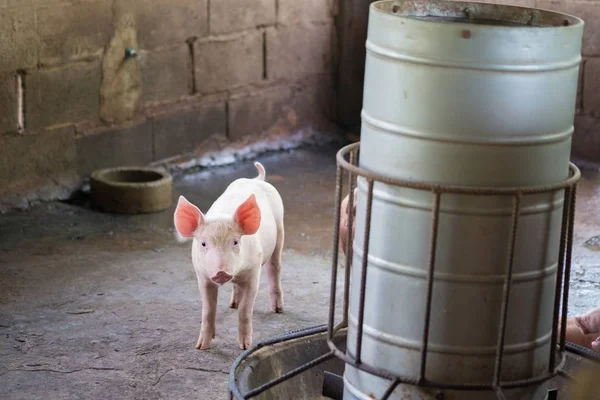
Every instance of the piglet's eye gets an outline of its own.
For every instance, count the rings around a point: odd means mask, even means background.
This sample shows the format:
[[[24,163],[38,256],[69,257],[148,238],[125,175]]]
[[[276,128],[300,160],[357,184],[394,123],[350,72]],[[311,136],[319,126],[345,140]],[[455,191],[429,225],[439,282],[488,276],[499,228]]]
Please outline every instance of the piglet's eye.
[[[237,246],[238,244],[238,240],[234,240],[233,244],[234,242],[234,246]]]
[[[204,247],[206,247],[206,242],[202,242],[201,245]]]

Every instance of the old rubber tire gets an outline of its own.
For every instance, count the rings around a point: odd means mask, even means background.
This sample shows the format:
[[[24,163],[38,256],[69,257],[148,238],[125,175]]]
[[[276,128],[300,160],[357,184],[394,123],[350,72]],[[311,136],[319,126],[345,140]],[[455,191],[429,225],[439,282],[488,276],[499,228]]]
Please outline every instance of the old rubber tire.
[[[172,204],[172,177],[167,173],[159,170],[147,168],[118,167],[120,168],[109,168],[95,171],[91,174],[90,185],[92,200],[95,206],[104,212],[132,214],[155,212],[166,209]]]

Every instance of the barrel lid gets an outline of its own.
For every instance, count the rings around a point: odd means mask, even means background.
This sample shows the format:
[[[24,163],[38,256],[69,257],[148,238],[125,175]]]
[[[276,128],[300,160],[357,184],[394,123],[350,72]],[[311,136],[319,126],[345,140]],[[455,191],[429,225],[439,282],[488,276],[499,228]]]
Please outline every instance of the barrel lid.
[[[442,0],[380,0],[372,3],[371,7],[379,12],[397,16],[425,21],[443,23],[457,23],[481,25],[500,27],[525,27],[536,28],[561,27],[582,24],[583,20],[574,16],[554,11],[518,6],[486,3]]]
[[[581,51],[584,21],[578,17],[553,11],[508,5],[446,0],[382,0],[371,3],[370,9],[367,51],[378,56],[418,63],[449,63],[448,66],[479,69],[541,71],[577,67],[581,60]]]

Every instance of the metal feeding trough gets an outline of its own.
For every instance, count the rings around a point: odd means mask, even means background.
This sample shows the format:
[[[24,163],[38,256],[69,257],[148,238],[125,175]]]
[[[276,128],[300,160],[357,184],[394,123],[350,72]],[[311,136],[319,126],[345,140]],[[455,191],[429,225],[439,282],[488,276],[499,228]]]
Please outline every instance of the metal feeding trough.
[[[569,396],[556,391],[580,360],[565,340],[566,318],[559,322],[567,310],[576,190],[580,170],[569,162],[584,21],[568,15],[529,8],[455,1],[374,1],[370,8],[362,119],[361,143],[345,147],[337,155],[336,213],[328,332],[281,337],[243,354],[232,370],[231,394],[236,398],[321,399],[323,383],[330,398],[350,399],[542,400]],[[337,293],[339,221],[344,179],[348,174],[348,194],[357,186],[356,231],[353,242],[348,231],[341,321],[334,313]]]
[[[343,384],[344,362],[339,358],[333,356],[327,342],[328,328],[324,325],[288,333],[259,343],[239,356],[232,366],[229,385],[231,399],[248,399],[273,400],[290,399],[299,400],[330,399],[339,400],[343,399]],[[550,380],[549,400],[565,397],[558,397],[558,393],[568,393],[570,379],[580,371],[593,370],[600,362],[600,357],[597,353],[572,343],[565,342],[565,359],[560,375]],[[335,337],[335,341],[343,349],[346,338],[346,329],[341,329]],[[435,400],[445,400],[447,397],[436,393]],[[370,400],[376,397],[366,397]],[[585,398],[580,396],[577,400]]]

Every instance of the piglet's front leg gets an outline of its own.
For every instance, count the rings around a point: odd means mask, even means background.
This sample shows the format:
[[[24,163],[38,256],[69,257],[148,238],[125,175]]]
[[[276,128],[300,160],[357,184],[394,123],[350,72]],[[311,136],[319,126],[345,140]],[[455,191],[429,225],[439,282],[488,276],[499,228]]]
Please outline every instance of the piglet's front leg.
[[[196,348],[201,350],[208,349],[216,334],[216,312],[217,304],[218,286],[212,282],[207,280],[201,279],[199,282],[199,287],[201,295],[202,307],[202,314],[201,331],[196,346]]]
[[[243,282],[239,283],[236,290],[236,295],[239,296],[238,317],[238,339],[240,349],[245,350],[251,346],[252,342],[253,326],[252,328],[253,310],[259,284],[260,266],[251,271]]]

